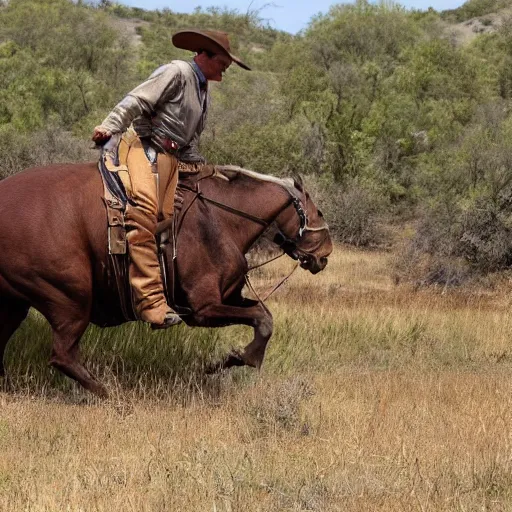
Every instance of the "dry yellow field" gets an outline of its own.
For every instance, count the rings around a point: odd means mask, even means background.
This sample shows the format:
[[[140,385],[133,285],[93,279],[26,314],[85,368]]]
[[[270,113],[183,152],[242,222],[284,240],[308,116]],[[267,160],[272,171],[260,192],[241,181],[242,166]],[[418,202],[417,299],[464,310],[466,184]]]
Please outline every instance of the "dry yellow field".
[[[179,327],[171,333],[152,333],[137,324],[107,331],[89,330],[83,349],[90,364],[108,385],[113,397],[107,402],[98,401],[46,368],[49,338],[43,321],[33,314],[8,348],[7,369],[11,376],[0,391],[0,511],[218,511],[512,511],[512,324],[507,282],[490,291],[417,291],[392,284],[389,254],[337,249],[325,271],[315,277],[299,271],[268,301],[275,320],[275,331],[262,372],[242,368],[219,376],[204,377],[199,369],[232,346],[247,344],[251,330],[238,327],[212,331]],[[281,259],[255,276],[257,290],[266,290],[294,264]]]

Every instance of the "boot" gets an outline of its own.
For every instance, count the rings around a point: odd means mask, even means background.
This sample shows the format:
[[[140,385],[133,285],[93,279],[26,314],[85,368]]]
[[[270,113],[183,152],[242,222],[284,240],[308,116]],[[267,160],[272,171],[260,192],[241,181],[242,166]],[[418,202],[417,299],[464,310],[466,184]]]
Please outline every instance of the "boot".
[[[140,140],[136,139],[130,144],[127,159],[127,166],[130,171],[132,199],[136,202],[136,206],[128,203],[125,214],[126,233],[130,258],[129,277],[132,288],[132,302],[138,318],[151,324],[152,328],[157,329],[166,328],[181,322],[181,318],[170,308],[166,301],[157,253],[155,234],[159,208],[159,193],[168,194],[171,187],[171,202],[173,199],[177,181],[177,160],[173,157],[158,156],[158,167],[161,172],[167,170],[167,179],[172,181],[172,187],[168,184],[163,187],[158,187],[158,182],[155,178],[155,168],[154,163],[150,162]],[[172,203],[167,205],[168,213],[172,215],[173,209]]]
[[[136,209],[128,206],[126,217],[130,229],[127,232],[128,247],[130,256],[129,275],[132,288],[132,298],[134,309],[139,319],[150,323],[154,329],[166,328],[181,322],[181,318],[170,308],[166,301],[160,271],[159,263],[156,254],[156,244],[154,235],[144,218]]]
[[[182,322],[182,320],[180,316],[171,310],[166,313],[163,323],[152,323],[150,327],[154,330],[165,329],[173,326],[178,324]]]

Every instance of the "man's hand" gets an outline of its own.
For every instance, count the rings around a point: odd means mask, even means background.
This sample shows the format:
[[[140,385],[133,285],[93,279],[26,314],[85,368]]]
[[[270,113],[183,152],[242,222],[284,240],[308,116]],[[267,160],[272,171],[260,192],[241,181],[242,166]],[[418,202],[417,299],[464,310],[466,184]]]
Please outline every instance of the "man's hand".
[[[94,128],[92,139],[97,145],[103,145],[112,137],[112,133],[108,130],[101,126],[98,126]]]

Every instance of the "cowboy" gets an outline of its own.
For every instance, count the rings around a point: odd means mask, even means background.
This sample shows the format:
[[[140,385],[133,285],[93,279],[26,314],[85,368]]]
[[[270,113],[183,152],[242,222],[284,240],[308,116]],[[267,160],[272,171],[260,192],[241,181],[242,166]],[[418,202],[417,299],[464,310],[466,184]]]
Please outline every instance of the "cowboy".
[[[127,204],[125,215],[130,262],[129,275],[135,312],[141,320],[151,323],[154,328],[164,328],[179,323],[181,319],[166,302],[159,265],[155,237],[159,200],[158,179],[154,171],[156,166],[157,176],[165,170],[170,177],[166,191],[165,201],[173,203],[179,170],[196,170],[206,163],[198,150],[198,142],[204,127],[209,102],[208,81],[221,81],[224,73],[233,61],[246,70],[251,69],[231,53],[228,36],[224,32],[204,30],[184,30],[173,35],[172,42],[178,48],[192,51],[197,53],[191,62],[175,60],[157,69],[147,80],[130,92],[94,130],[92,140],[103,146],[114,134],[126,133],[129,127],[133,135],[130,139],[127,162],[131,183],[131,204]]]

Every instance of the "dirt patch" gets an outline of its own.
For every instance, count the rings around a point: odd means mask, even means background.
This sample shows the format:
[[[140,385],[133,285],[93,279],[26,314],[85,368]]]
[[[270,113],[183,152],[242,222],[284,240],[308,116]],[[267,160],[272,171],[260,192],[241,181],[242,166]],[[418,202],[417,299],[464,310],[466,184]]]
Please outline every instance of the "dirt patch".
[[[494,13],[487,14],[483,16],[474,18],[460,23],[446,25],[446,32],[456,44],[461,45],[470,44],[478,35],[495,32],[502,26],[504,22],[512,17],[512,8],[506,8]]]
[[[135,19],[128,19],[124,18],[112,17],[111,22],[114,28],[115,28],[120,32],[127,37],[132,45],[136,47],[140,46],[142,43],[142,39],[138,32],[139,27],[146,27],[150,25],[150,23],[146,21],[134,18]]]

